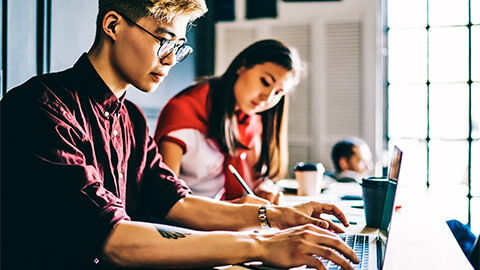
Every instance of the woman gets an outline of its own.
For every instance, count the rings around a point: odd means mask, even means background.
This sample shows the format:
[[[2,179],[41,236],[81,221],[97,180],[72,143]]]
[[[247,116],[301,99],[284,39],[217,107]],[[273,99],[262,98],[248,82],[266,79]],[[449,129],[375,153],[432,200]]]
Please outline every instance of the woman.
[[[287,139],[287,95],[298,82],[302,64],[295,51],[277,40],[262,40],[252,44],[236,56],[223,75],[207,79],[181,92],[169,101],[161,113],[157,125],[155,136],[165,163],[182,179],[184,179],[195,194],[239,202],[262,202],[250,197],[245,197],[243,188],[227,168],[229,164],[233,165],[257,195],[277,204],[282,195],[268,178],[275,180],[284,176],[287,169],[288,156]]]

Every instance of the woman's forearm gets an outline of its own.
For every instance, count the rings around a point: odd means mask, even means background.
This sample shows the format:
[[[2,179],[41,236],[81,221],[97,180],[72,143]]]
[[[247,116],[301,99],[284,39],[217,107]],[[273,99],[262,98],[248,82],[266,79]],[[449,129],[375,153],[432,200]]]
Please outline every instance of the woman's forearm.
[[[224,265],[260,259],[261,252],[259,243],[254,234],[242,232],[201,232],[170,226],[138,222],[124,221],[115,227],[104,247],[104,252],[107,259],[117,266],[126,267],[135,267],[158,268],[164,269],[169,268],[208,267],[218,265]]]

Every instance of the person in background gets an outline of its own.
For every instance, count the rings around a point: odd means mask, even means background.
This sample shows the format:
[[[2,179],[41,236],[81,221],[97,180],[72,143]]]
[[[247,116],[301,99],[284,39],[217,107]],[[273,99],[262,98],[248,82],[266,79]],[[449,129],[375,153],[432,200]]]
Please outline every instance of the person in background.
[[[334,232],[342,232],[341,228],[322,218],[320,214],[333,214],[347,227],[345,215],[334,205],[311,202],[289,207],[225,203],[190,194],[188,187],[162,162],[155,143],[149,135],[145,118],[140,109],[125,99],[126,89],[132,85],[144,92],[154,92],[176,63],[183,60],[193,49],[186,44],[187,25],[207,11],[204,0],[99,0],[96,38],[89,52],[82,55],[73,67],[61,72],[37,76],[8,92],[0,102],[1,196],[1,269],[66,269],[159,268],[198,268],[260,260],[266,264],[286,268],[305,264],[323,270],[322,262],[312,255],[326,258],[346,269],[353,269],[347,259],[358,263],[356,256]],[[278,231],[259,234],[245,229],[276,227]],[[159,222],[177,225],[172,227]]]
[[[370,149],[365,141],[357,137],[348,137],[337,142],[333,147],[331,153],[331,157],[334,167],[334,171],[326,172],[326,175],[334,179],[339,182],[356,182],[361,183],[362,178],[370,175],[373,166],[372,155]]]
[[[166,164],[182,179],[186,181],[193,193],[212,198],[220,198],[237,202],[254,202],[265,203],[265,201],[246,196],[242,187],[227,167],[230,163],[235,167],[257,195],[277,205],[282,195],[270,179],[278,179],[285,176],[288,160],[287,133],[287,97],[299,80],[303,65],[295,50],[276,40],[260,40],[250,45],[236,56],[223,75],[206,79],[182,91],[169,101],[160,114],[155,134],[155,139]]]

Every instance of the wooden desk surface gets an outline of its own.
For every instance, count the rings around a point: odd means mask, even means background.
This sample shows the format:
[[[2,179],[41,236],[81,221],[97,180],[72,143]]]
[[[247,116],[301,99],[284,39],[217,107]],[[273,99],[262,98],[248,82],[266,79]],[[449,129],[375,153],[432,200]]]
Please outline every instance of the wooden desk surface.
[[[432,204],[428,194],[424,189],[398,186],[396,204],[400,204],[402,208],[394,212],[385,257],[384,270],[407,269],[425,269],[446,270],[457,269],[466,270],[473,269],[468,260],[464,255],[461,249],[445,221],[440,218],[441,214],[438,214],[441,209],[437,209]],[[346,186],[338,186],[326,194],[327,201],[337,203],[347,215],[351,215],[349,220],[359,221],[358,225],[350,226],[346,232],[355,233],[377,234],[378,230],[365,227],[364,216],[358,217],[358,209],[346,209],[345,201],[332,201],[331,194],[351,194],[358,195],[359,189],[349,184]],[[300,202],[301,198],[288,198],[289,201]],[[316,198],[322,201],[322,194]]]
[[[424,190],[399,186],[397,192],[396,205],[400,204],[402,208],[394,212],[388,240],[383,270],[394,270],[398,269],[405,270],[415,269],[430,270],[472,270],[473,268],[459,246],[445,221],[439,218],[438,211],[430,201],[427,192]],[[327,192],[326,196],[308,197],[286,196],[287,204],[296,203],[312,200],[326,201],[336,203],[352,218],[348,220],[356,220],[359,224],[348,227],[347,232],[353,233],[378,234],[378,229],[365,227],[364,216],[360,217],[358,209],[346,209],[348,202],[333,199],[332,194],[351,194],[358,195],[360,189],[351,184],[340,186]],[[240,266],[226,267],[226,269],[250,269]]]
[[[417,189],[405,188],[400,186],[397,192],[402,208],[394,213],[391,226],[386,253],[384,269],[467,269],[473,269],[468,260],[464,255],[461,249],[445,221],[441,219],[438,213],[442,209],[436,209],[429,198],[425,191]],[[408,200],[405,198],[408,193]]]

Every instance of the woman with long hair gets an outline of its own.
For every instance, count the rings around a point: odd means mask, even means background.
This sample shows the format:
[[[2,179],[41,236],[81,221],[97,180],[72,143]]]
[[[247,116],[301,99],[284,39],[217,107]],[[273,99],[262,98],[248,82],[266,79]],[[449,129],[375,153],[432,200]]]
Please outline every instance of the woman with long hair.
[[[228,165],[233,165],[257,195],[273,203],[278,203],[282,194],[276,190],[270,179],[275,180],[285,176],[288,162],[287,121],[288,94],[298,82],[303,65],[295,50],[276,40],[261,40],[250,45],[236,56],[223,75],[205,79],[179,93],[169,101],[161,113],[157,125],[155,137],[165,163],[182,179],[186,181],[194,194],[238,202],[265,202],[254,197],[244,196],[244,190],[231,172],[227,169]]]

